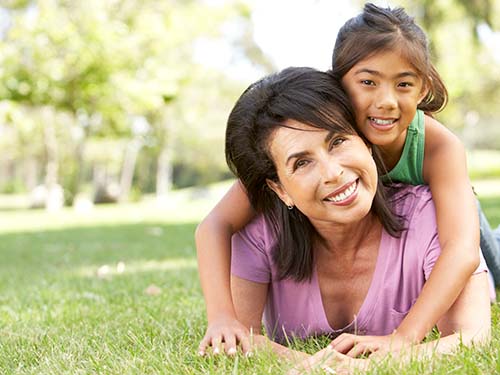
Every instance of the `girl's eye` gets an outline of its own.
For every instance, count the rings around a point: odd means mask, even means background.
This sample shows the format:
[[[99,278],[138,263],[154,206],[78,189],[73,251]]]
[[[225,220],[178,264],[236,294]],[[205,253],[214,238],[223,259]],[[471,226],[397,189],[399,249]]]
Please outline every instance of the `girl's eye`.
[[[409,87],[413,87],[413,84],[410,82],[400,82],[398,86],[405,88]]]
[[[376,84],[371,80],[367,79],[365,80],[361,80],[361,84],[370,86],[374,86]]]
[[[308,160],[303,159],[299,159],[294,163],[293,168],[294,171],[301,168],[305,167],[309,162]]]

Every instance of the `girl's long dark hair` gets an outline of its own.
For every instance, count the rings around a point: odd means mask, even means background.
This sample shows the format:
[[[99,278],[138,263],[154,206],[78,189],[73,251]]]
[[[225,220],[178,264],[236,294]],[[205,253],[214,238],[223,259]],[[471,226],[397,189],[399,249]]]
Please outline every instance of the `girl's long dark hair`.
[[[339,81],[355,65],[362,60],[380,52],[391,50],[397,50],[416,70],[429,90],[427,95],[417,107],[429,114],[438,112],[446,106],[448,99],[446,86],[431,61],[428,41],[424,32],[405,11],[403,8],[382,8],[370,3],[366,3],[362,13],[346,22],[339,30],[334,48],[332,59],[332,73]]]

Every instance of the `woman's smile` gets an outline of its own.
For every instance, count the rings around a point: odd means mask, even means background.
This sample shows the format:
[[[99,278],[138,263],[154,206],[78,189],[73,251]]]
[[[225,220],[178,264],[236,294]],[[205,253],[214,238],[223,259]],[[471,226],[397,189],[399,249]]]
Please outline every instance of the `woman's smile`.
[[[333,203],[337,205],[348,205],[354,201],[357,197],[357,193],[358,183],[359,179],[358,179],[350,183],[345,185],[338,189],[334,192],[327,196],[324,200]]]
[[[370,210],[377,184],[377,172],[370,150],[362,139],[358,135],[340,134],[334,134],[326,130],[317,128],[292,120],[288,120],[283,127],[278,128],[271,137],[270,150],[280,182],[273,182],[270,186],[287,206],[294,206],[310,219],[314,226],[315,221],[321,222],[354,223],[364,217]]]

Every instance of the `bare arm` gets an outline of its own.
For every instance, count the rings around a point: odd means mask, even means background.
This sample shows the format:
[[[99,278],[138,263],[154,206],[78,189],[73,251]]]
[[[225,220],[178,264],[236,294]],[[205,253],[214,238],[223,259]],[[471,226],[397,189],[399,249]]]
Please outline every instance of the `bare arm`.
[[[200,354],[204,354],[207,347],[211,345],[217,354],[221,342],[225,342],[226,353],[231,354],[236,353],[236,345],[239,341],[244,352],[249,351],[248,331],[238,322],[231,297],[230,280],[231,236],[249,222],[255,214],[241,184],[237,180],[222,199],[199,225],[196,230],[195,236],[197,252],[199,276],[206,303],[208,326],[207,331],[199,347]]]
[[[453,305],[438,322],[438,328],[441,333],[441,339],[418,345],[417,350],[422,355],[431,355],[434,353],[442,353],[446,354],[451,352],[461,344],[469,346],[473,343],[478,344],[484,343],[489,340],[491,331],[491,313],[489,297],[487,274],[485,272],[471,276],[465,287]]]
[[[433,119],[426,116],[426,137],[424,165],[424,179],[428,184],[431,190],[436,209],[439,238],[442,251],[434,267],[429,279],[426,283],[417,301],[397,330],[397,334],[412,342],[419,342],[438,320],[450,307],[462,290],[473,271],[477,268],[479,261],[478,251],[479,247],[479,227],[477,209],[475,200],[467,172],[465,151],[463,145],[450,131]]]
[[[399,350],[392,351],[392,357],[406,362],[412,358],[429,358],[436,354],[447,354],[451,353],[462,344],[466,345],[486,343],[490,339],[491,323],[491,314],[488,289],[487,273],[483,273],[471,276],[457,299],[451,307],[438,322],[438,328],[441,333],[441,338],[426,343],[405,347]],[[358,359],[343,355],[335,350],[330,345],[304,361],[288,374],[298,374],[306,370],[311,370],[327,366],[334,369],[339,373],[350,373],[354,368],[361,369],[367,369],[371,362],[381,355],[373,355],[368,359]]]
[[[245,327],[253,332],[252,338],[254,347],[263,348],[269,348],[279,355],[295,361],[302,360],[309,355],[288,348],[270,340],[265,336],[261,334],[261,326],[262,316],[267,297],[269,284],[254,282],[237,277],[233,275],[231,278],[231,289],[235,308],[238,319]]]

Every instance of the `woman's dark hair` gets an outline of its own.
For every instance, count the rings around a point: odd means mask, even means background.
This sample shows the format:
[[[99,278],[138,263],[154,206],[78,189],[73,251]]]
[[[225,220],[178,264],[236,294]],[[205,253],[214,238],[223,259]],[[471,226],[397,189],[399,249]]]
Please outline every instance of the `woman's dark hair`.
[[[380,52],[391,50],[398,50],[402,55],[415,69],[422,78],[429,91],[427,95],[417,107],[429,114],[438,112],[446,106],[448,99],[448,94],[444,83],[431,62],[427,37],[424,32],[405,11],[403,8],[382,8],[370,3],[366,3],[362,13],[346,22],[338,32],[332,59],[332,73],[339,80],[355,65],[362,60]]]
[[[309,68],[288,68],[278,73],[268,76],[249,86],[238,100],[228,118],[225,149],[227,164],[246,189],[250,202],[257,212],[263,213],[273,227],[277,240],[276,246],[273,250],[273,259],[276,265],[279,279],[290,278],[299,281],[311,278],[314,263],[312,246],[317,234],[314,228],[306,216],[296,208],[289,210],[276,194],[267,186],[266,179],[278,182],[277,171],[269,150],[269,145],[273,132],[280,127],[284,127],[287,120],[294,120],[313,127],[341,134],[359,135],[353,126],[355,122],[350,102],[337,80],[329,74]],[[394,236],[398,236],[401,229],[400,221],[393,213],[387,201],[383,184],[379,181],[377,190],[372,207],[374,213],[380,220],[387,231]],[[374,158],[378,168],[379,175],[385,171],[379,154],[374,150]]]

